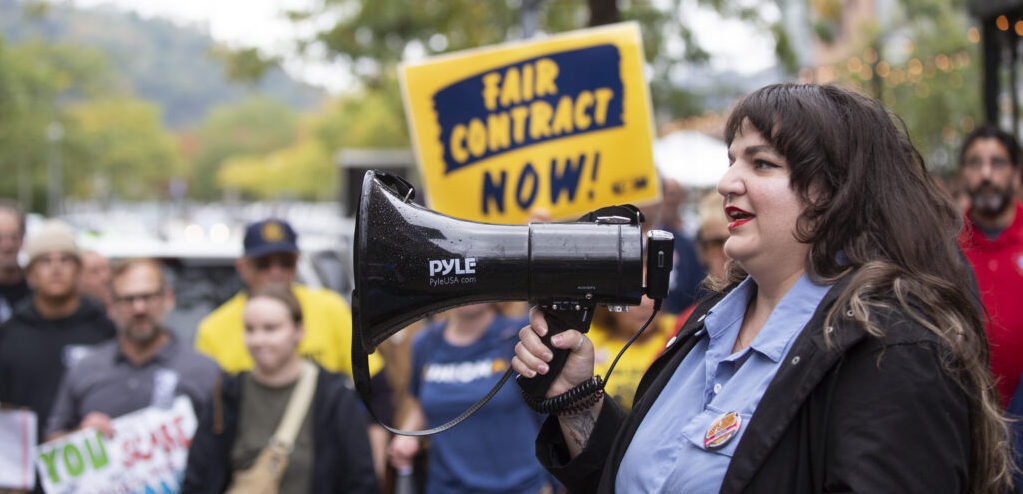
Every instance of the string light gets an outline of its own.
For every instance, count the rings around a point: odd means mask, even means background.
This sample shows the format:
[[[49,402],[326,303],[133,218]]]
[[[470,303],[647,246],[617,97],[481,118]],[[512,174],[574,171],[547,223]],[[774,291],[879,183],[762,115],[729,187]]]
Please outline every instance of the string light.
[[[964,132],[968,133],[973,131],[975,126],[974,119],[970,116],[964,116],[961,120],[961,125],[960,125]]]
[[[881,60],[875,63],[864,63],[871,58],[869,50],[863,53],[863,58],[854,56],[845,61],[832,65],[822,66],[815,69],[807,68],[801,69],[799,73],[799,81],[825,83],[832,82],[842,77],[850,78],[848,82],[859,85],[871,80],[875,75],[884,80],[884,87],[895,88],[904,85],[912,85],[916,96],[922,98],[930,97],[932,91],[928,82],[942,74],[947,74],[947,84],[955,90],[964,86],[965,80],[961,70],[970,64],[970,54],[964,50],[953,53],[940,53],[928,58],[913,57],[902,66],[892,66],[889,61]],[[887,95],[881,98],[887,104],[891,104]]]
[[[923,69],[923,65],[918,58],[914,58],[909,61],[907,65],[908,71],[911,76],[916,76],[921,74]]]
[[[970,56],[966,51],[962,51],[955,55],[955,60],[958,68],[965,68],[969,64],[970,60]]]
[[[967,36],[969,41],[974,44],[979,43],[981,38],[979,30],[975,27],[971,27],[968,31]]]
[[[847,65],[849,72],[860,72],[863,65],[861,60],[857,57],[853,57],[848,60]]]
[[[878,76],[882,78],[882,79],[886,78],[890,75],[891,69],[889,64],[885,61],[881,61],[876,65],[875,70]]]
[[[999,30],[1003,31],[1007,31],[1009,28],[1009,21],[1005,15],[1000,15],[996,20],[996,26]]]
[[[876,63],[878,58],[877,51],[872,48],[867,48],[864,53],[864,59],[867,63],[872,64]]]

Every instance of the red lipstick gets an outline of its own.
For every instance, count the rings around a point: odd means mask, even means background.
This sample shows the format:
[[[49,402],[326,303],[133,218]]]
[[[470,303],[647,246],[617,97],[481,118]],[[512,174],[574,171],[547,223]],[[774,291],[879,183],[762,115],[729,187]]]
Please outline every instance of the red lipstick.
[[[728,225],[728,229],[731,230],[747,223],[753,219],[755,215],[738,207],[732,206],[727,206],[725,210],[726,215],[733,220]]]

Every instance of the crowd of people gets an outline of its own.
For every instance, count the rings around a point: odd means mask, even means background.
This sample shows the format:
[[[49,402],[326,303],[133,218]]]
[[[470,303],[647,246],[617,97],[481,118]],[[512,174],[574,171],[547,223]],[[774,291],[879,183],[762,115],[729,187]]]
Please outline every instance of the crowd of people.
[[[587,405],[545,415],[530,409],[515,386],[507,386],[465,423],[428,439],[391,434],[373,420],[351,387],[351,312],[342,295],[297,282],[298,234],[286,221],[271,218],[247,225],[236,268],[245,288],[201,320],[193,341],[183,341],[165,324],[176,298],[158,259],[114,259],[79,249],[73,229],[51,219],[26,237],[24,212],[13,202],[0,201],[0,404],[34,411],[41,443],[87,427],[114,436],[113,419],[149,407],[169,408],[177,397],[187,396],[198,422],[181,482],[181,492],[252,492],[253,486],[276,485],[279,492],[394,492],[414,467],[413,492],[442,493],[639,492],[1006,492],[1014,486],[1013,431],[1023,439],[1023,426],[1006,418],[1023,414],[1023,304],[1023,205],[1019,202],[1021,155],[1013,135],[985,124],[964,138],[954,188],[944,188],[932,177],[897,120],[876,101],[833,86],[777,85],[758,90],[739,102],[724,128],[731,165],[715,190],[696,198],[698,225],[685,225],[681,213],[687,201],[685,185],[664,179],[661,204],[644,208],[646,226],[675,234],[675,265],[662,313],[619,361],[609,382]],[[547,330],[543,315],[520,304],[479,304],[450,310],[400,333],[370,357],[373,413],[389,424],[415,430],[438,426],[464,412],[511,367],[526,378],[547,372],[551,352],[539,339]],[[647,297],[627,313],[598,309],[588,335],[570,330],[555,337],[553,345],[572,353],[547,395],[556,397],[601,374],[655,309]]]

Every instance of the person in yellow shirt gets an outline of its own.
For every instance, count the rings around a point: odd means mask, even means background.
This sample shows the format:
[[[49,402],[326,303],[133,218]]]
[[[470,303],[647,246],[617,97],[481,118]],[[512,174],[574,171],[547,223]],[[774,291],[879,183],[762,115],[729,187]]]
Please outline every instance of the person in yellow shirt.
[[[300,354],[313,360],[327,370],[351,375],[351,314],[348,306],[341,296],[327,289],[308,287],[295,283],[296,269],[299,254],[296,231],[284,220],[269,219],[250,224],[247,228],[244,239],[244,256],[236,261],[236,267],[246,288],[201,320],[197,331],[195,345],[198,350],[216,360],[225,371],[235,373],[252,368],[253,362],[243,342],[242,310],[250,292],[270,283],[290,285],[301,304],[305,319],[306,334],[299,347]],[[371,354],[370,359],[371,373],[375,374],[382,366],[382,361]]]
[[[301,305],[305,334],[298,348],[299,354],[314,361],[326,370],[351,376],[352,317],[348,305],[340,295],[327,289],[308,287],[295,282],[299,252],[296,232],[288,222],[278,219],[267,219],[247,225],[243,242],[244,256],[236,261],[236,267],[245,286],[243,290],[205,317],[198,326],[195,343],[198,351],[212,358],[226,371],[232,374],[251,369],[254,363],[244,343],[243,309],[249,294],[270,283],[289,285]],[[392,418],[394,405],[391,401],[390,387],[382,373],[383,360],[375,354],[369,356],[369,365],[374,388],[373,411],[386,422]],[[374,444],[374,460],[379,465],[378,472],[382,471],[387,434],[379,425],[370,424],[371,440]]]
[[[650,326],[625,352],[616,365],[605,387],[605,392],[627,411],[631,409],[635,392],[642,377],[649,366],[664,349],[664,342],[673,333],[675,315],[659,313]],[[594,372],[603,377],[623,346],[648,319],[653,310],[653,301],[644,295],[640,306],[629,307],[628,312],[610,312],[606,307],[598,306],[593,318],[588,335],[595,348]]]

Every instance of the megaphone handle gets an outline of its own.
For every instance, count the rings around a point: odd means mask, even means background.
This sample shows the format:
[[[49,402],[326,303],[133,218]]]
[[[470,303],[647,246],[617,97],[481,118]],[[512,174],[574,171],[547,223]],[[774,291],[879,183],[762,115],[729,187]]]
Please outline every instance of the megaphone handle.
[[[566,309],[545,307],[543,311],[548,327],[548,333],[540,339],[546,346],[552,350],[553,356],[548,365],[549,369],[546,374],[538,374],[532,378],[526,378],[520,375],[516,380],[522,391],[539,400],[546,398],[546,393],[555,379],[560,373],[569,355],[570,350],[554,348],[551,343],[552,336],[570,329],[575,329],[583,333],[588,332],[593,314],[593,306],[584,305],[577,309],[573,307]]]

